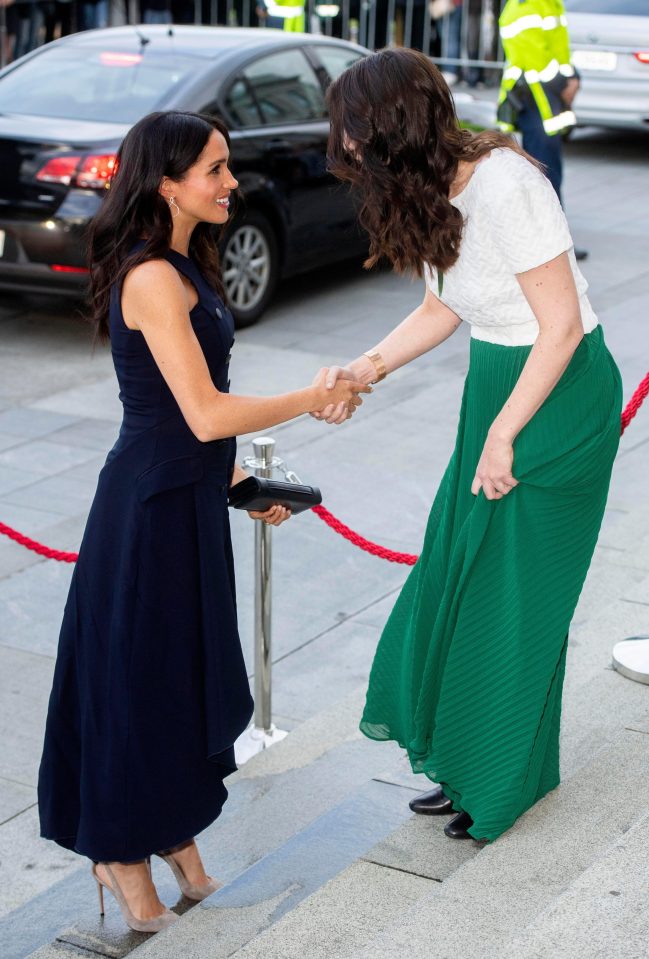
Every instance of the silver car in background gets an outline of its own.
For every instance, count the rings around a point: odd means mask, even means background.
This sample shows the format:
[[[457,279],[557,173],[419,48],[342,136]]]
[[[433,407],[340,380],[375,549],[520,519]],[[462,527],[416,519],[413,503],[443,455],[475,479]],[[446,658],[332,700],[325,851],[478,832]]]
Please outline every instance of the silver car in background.
[[[582,85],[574,104],[578,124],[649,129],[649,0],[565,0],[572,51],[573,62],[581,74]]]

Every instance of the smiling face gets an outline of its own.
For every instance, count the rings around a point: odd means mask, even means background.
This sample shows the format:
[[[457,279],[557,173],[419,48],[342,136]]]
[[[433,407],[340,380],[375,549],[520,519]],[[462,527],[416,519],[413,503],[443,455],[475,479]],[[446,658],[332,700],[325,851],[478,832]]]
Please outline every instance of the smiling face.
[[[229,152],[227,144],[222,134],[214,129],[198,159],[189,169],[181,181],[175,181],[165,176],[160,187],[161,195],[168,201],[172,195],[181,213],[172,205],[171,209],[175,222],[183,220],[189,223],[207,222],[217,224],[224,224],[228,218],[231,192],[237,188],[238,183],[228,168]]]

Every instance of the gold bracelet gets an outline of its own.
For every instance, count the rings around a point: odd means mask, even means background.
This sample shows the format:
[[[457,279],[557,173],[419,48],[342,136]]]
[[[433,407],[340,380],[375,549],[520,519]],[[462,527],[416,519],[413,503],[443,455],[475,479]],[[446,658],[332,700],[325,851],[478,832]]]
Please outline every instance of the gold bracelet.
[[[362,354],[368,357],[374,366],[378,377],[372,383],[378,383],[384,379],[387,375],[385,363],[380,353],[376,351],[368,351]]]

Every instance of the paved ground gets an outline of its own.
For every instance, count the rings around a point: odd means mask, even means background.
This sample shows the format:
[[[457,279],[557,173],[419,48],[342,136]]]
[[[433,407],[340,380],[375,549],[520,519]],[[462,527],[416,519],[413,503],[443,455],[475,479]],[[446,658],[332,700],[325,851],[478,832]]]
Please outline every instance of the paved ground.
[[[60,549],[77,548],[100,466],[117,432],[120,411],[107,350],[93,347],[88,332],[75,316],[75,303],[3,298],[0,319],[0,519]],[[334,430],[306,418],[273,431],[280,453],[304,480],[320,484],[328,507],[370,538],[413,553],[419,550],[428,508],[452,446],[467,355],[467,331],[461,330],[446,345],[380,385],[354,422]],[[311,514],[297,518],[276,533],[274,626],[275,712],[278,723],[290,729],[363,683],[380,628],[406,571],[360,553],[336,537]],[[43,560],[4,540],[0,544],[0,727],[4,747],[0,763],[0,915],[6,914],[77,867],[79,859],[37,839],[35,788],[43,725],[58,629],[72,568]],[[578,133],[570,144],[566,188],[569,216],[577,244],[592,251],[584,269],[608,341],[622,369],[627,399],[649,366],[648,298],[649,176],[646,165],[647,136]],[[420,286],[384,273],[366,275],[355,265],[325,270],[286,286],[261,324],[238,335],[231,377],[237,392],[268,393],[306,384],[321,364],[343,360],[372,345],[420,300]],[[649,408],[643,409],[623,440],[598,554],[627,567],[630,581],[648,565],[617,532],[626,518],[638,516],[631,535],[647,536],[646,476],[649,465]],[[252,523],[238,514],[233,517],[242,639],[248,661],[252,665]],[[649,596],[629,590],[630,602],[649,631]],[[581,608],[580,625],[588,620],[588,608]],[[611,646],[624,634],[611,634]]]

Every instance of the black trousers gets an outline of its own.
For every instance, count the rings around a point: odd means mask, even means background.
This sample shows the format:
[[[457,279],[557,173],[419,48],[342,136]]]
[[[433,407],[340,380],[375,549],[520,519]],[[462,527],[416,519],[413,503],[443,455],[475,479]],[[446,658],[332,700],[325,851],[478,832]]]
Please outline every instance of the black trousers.
[[[518,115],[517,125],[522,135],[522,143],[524,150],[544,165],[546,174],[561,201],[561,191],[563,167],[562,156],[562,136],[558,134],[550,136],[545,132],[541,115],[534,104],[522,110]]]

